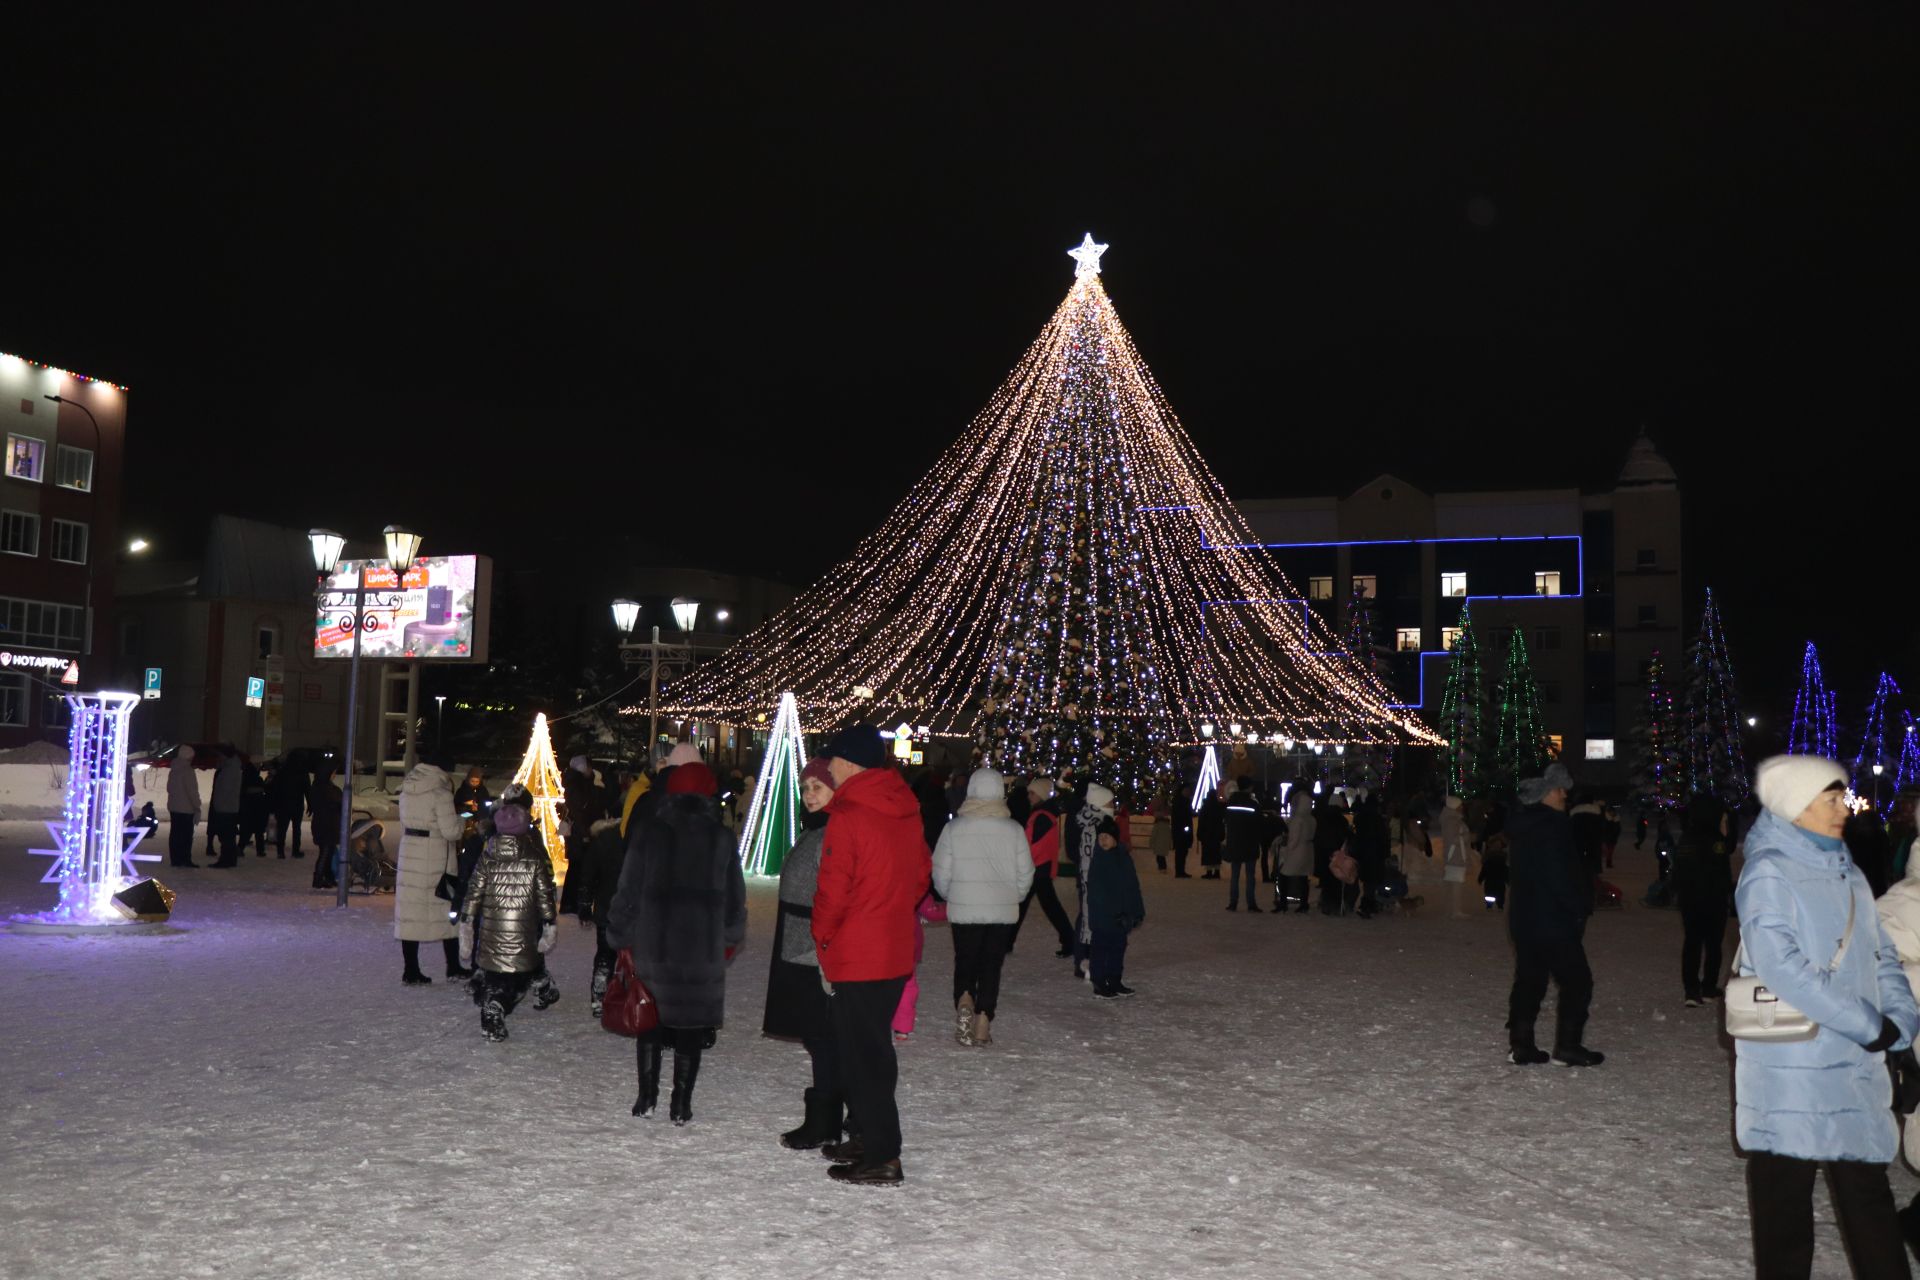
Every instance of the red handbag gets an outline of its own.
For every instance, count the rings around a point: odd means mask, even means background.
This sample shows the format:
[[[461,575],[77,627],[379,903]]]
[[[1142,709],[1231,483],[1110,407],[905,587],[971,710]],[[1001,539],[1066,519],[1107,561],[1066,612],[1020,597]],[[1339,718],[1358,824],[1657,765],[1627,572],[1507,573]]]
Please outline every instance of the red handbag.
[[[1343,884],[1350,885],[1356,883],[1358,876],[1358,863],[1344,846],[1331,856],[1329,867],[1332,875]]]
[[[604,1030],[629,1037],[641,1036],[657,1028],[659,1024],[657,1004],[649,991],[636,975],[630,950],[622,949],[617,954],[614,967],[604,995],[601,1023]]]

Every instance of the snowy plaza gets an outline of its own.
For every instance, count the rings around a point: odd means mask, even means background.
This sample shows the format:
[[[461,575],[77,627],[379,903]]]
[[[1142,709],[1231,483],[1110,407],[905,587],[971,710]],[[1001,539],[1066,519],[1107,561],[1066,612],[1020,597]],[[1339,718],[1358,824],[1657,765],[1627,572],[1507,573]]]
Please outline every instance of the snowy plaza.
[[[355,896],[345,912],[307,885],[311,863],[249,857],[238,871],[160,872],[180,895],[167,932],[107,938],[0,933],[7,1102],[0,1146],[0,1276],[997,1277],[1737,1277],[1750,1268],[1742,1166],[1730,1141],[1730,1071],[1714,1008],[1681,1008],[1675,914],[1636,907],[1596,915],[1587,934],[1597,985],[1589,1042],[1609,1055],[1592,1071],[1507,1066],[1502,1021],[1511,961],[1498,916],[1454,920],[1434,911],[1371,920],[1226,915],[1219,882],[1175,883],[1140,856],[1150,916],[1128,959],[1136,999],[1098,1002],[1070,974],[1036,913],[1009,964],[994,1047],[961,1049],[944,1016],[951,949],[944,928],[928,928],[918,1031],[900,1054],[907,1185],[891,1191],[834,1186],[818,1154],[782,1150],[775,1135],[798,1120],[807,1059],[798,1046],[760,1036],[773,884],[752,881],[750,942],[730,971],[727,1020],[686,1128],[632,1116],[633,1050],[586,1016],[592,935],[567,922],[553,963],[566,996],[551,1010],[519,1009],[504,1046],[482,1042],[473,1004],[458,984],[402,988],[388,896]],[[43,908],[38,823],[0,823],[0,916]],[[1816,1276],[1847,1274],[1823,1193]],[[1617,881],[1644,885],[1652,870],[1623,845]],[[1896,1166],[1894,1193],[1904,1203],[1915,1180]]]

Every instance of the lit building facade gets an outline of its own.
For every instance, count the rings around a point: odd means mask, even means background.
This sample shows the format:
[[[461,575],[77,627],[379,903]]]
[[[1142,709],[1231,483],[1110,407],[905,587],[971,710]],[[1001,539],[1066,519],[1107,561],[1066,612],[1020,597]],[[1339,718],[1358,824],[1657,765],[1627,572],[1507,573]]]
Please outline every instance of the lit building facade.
[[[1681,492],[1671,467],[1644,435],[1636,441],[1613,488],[1598,493],[1569,489],[1429,493],[1384,474],[1344,498],[1249,500],[1236,504],[1311,608],[1344,636],[1354,592],[1373,598],[1375,643],[1388,651],[1388,680],[1429,725],[1438,722],[1451,645],[1464,607],[1469,607],[1491,693],[1512,629],[1523,628],[1540,693],[1542,722],[1581,781],[1610,787],[1627,781],[1627,742],[1639,710],[1647,665],[1657,651],[1676,674],[1685,654]]]
[[[39,740],[66,742],[66,709],[62,688],[101,689],[110,675],[105,620],[115,591],[128,393],[123,386],[0,353],[0,433],[4,433],[5,465],[0,474],[0,749]],[[76,685],[62,686],[62,677],[77,662]]]

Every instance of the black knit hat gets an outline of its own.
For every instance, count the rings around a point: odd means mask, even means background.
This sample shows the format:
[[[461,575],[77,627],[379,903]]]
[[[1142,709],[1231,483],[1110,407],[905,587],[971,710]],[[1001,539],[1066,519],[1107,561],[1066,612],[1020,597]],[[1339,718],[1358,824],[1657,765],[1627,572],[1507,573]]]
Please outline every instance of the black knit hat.
[[[864,768],[876,768],[886,764],[887,754],[879,730],[872,725],[854,725],[841,730],[831,739],[822,755],[828,758],[838,758]]]

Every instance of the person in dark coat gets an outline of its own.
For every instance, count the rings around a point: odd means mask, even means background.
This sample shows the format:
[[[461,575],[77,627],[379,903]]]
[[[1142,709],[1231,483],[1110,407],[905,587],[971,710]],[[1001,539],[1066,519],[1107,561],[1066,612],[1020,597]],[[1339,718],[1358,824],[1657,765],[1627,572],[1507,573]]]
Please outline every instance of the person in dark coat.
[[[720,821],[716,806],[717,779],[704,763],[678,765],[668,782],[664,802],[644,824],[634,823],[618,885],[608,911],[607,936],[612,947],[631,951],[635,975],[656,1000],[660,1026],[638,1040],[639,1093],[632,1114],[649,1116],[657,1102],[663,1046],[671,1044],[675,1052],[669,1116],[677,1126],[687,1124],[703,1050],[712,1046],[724,1021],[726,966],[745,937],[747,915],[744,880],[733,835]]]
[[[1186,869],[1186,861],[1193,845],[1195,830],[1195,815],[1192,804],[1193,782],[1184,769],[1175,777],[1170,800],[1174,870],[1174,878],[1191,878]]]
[[[308,805],[311,788],[311,778],[305,763],[292,752],[281,758],[269,785],[269,806],[275,825],[275,844],[278,855],[284,858],[289,852],[295,860],[303,857],[301,827]]]
[[[1146,914],[1137,873],[1116,821],[1105,817],[1096,828],[1096,844],[1087,873],[1087,915],[1091,938],[1089,968],[1094,995],[1107,999],[1134,994],[1134,989],[1123,984],[1125,954],[1130,933],[1144,922]]]
[[[493,798],[485,783],[483,769],[477,764],[469,769],[462,782],[455,792],[455,809],[464,816],[476,817],[485,813],[489,807]]]
[[[930,849],[935,845],[951,814],[945,786],[938,776],[930,771],[921,775],[912,785],[911,789],[919,805],[925,841]]]
[[[1689,1008],[1721,997],[1720,977],[1723,938],[1729,916],[1733,887],[1728,833],[1729,821],[1726,807],[1712,794],[1694,794],[1687,805],[1681,841],[1675,855],[1672,882],[1683,924],[1682,972],[1685,1003]]]
[[[1509,927],[1517,958],[1509,1006],[1509,1062],[1528,1066],[1552,1060],[1564,1066],[1596,1066],[1605,1056],[1585,1048],[1582,1041],[1594,984],[1581,939],[1594,902],[1586,865],[1576,846],[1567,810],[1572,777],[1563,765],[1553,764],[1539,777],[1521,781],[1518,791],[1520,806],[1504,822],[1511,860]],[[1534,1026],[1550,977],[1558,986],[1555,1047],[1551,1055],[1536,1048]]]
[[[1379,911],[1380,890],[1386,875],[1386,867],[1391,845],[1391,833],[1378,798],[1369,792],[1362,790],[1351,814],[1352,829],[1350,851],[1357,863],[1360,883],[1356,914],[1363,919],[1370,918]]]
[[[801,832],[781,863],[778,902],[763,1027],[767,1036],[799,1040],[810,1057],[813,1083],[804,1092],[805,1119],[800,1126],[781,1135],[782,1146],[808,1151],[841,1140],[845,1100],[832,1029],[830,1000],[822,986],[818,954],[811,932],[811,917],[830,802],[835,790],[826,760],[815,757],[801,773]],[[858,1131],[849,1116],[847,1126]]]
[[[1883,896],[1891,884],[1892,843],[1878,813],[1870,809],[1849,815],[1843,828],[1842,835],[1850,857],[1866,879],[1876,898]]]
[[[1226,804],[1223,785],[1205,797],[1196,816],[1196,831],[1201,847],[1202,879],[1219,879],[1223,848],[1226,837]]]
[[[251,761],[242,756],[239,831],[242,852],[251,843],[258,857],[265,857],[266,836],[270,813],[270,805],[268,785],[259,768]]]
[[[592,825],[582,859],[569,865],[568,881],[578,880],[576,914],[581,926],[595,928],[596,946],[590,989],[589,1013],[596,1022],[600,1019],[616,953],[607,937],[606,927],[612,900],[624,861],[626,843],[621,838],[619,817],[610,815],[596,820]]]
[[[1337,794],[1328,797],[1315,813],[1314,856],[1315,873],[1321,886],[1320,910],[1323,915],[1333,916],[1346,914],[1354,908],[1357,898],[1357,887],[1343,883],[1333,875],[1331,861],[1333,854],[1349,844],[1352,832],[1344,802]]]
[[[342,791],[333,779],[337,766],[331,757],[325,757],[316,774],[311,792],[312,816],[312,834],[318,850],[311,887],[331,889],[338,886],[338,875],[345,873],[340,863]]]
[[[576,755],[570,760],[568,769],[563,778],[564,800],[568,825],[564,851],[568,863],[587,860],[592,827],[604,814],[601,790],[595,782],[592,765],[585,755]],[[577,912],[579,887],[570,871],[561,889],[561,911],[570,914]]]
[[[1257,903],[1256,874],[1261,848],[1260,815],[1248,777],[1236,779],[1234,791],[1225,806],[1223,815],[1224,839],[1221,851],[1228,868],[1229,894],[1228,911],[1237,911],[1241,879],[1246,879],[1247,909],[1251,914],[1262,912]]]

